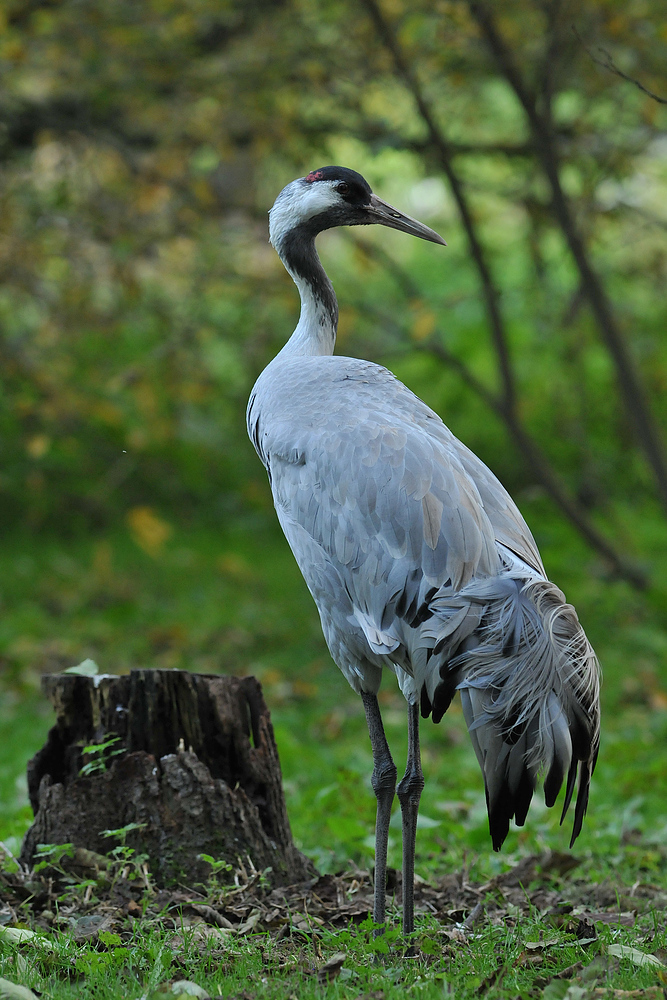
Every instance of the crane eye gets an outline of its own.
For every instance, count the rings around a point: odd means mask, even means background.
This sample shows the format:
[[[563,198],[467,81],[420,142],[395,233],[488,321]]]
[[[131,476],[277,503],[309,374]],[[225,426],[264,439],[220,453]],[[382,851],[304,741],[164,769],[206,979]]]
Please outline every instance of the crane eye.
[[[349,194],[350,190],[349,184],[345,182],[342,182],[337,185],[337,190],[341,195],[345,195]]]

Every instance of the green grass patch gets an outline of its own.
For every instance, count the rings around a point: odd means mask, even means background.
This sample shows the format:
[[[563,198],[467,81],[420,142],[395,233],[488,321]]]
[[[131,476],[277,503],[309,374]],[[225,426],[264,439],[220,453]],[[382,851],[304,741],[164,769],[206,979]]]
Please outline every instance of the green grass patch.
[[[329,659],[314,607],[283,540],[259,518],[225,533],[177,527],[150,553],[138,543],[136,529],[76,540],[5,538],[0,559],[0,839],[15,854],[31,818],[25,783],[25,762],[43,743],[53,714],[38,692],[41,672],[62,670],[90,656],[109,673],[145,666],[256,675],[262,682],[275,727],[294,838],[323,873],[372,868],[375,801],[369,783],[372,763],[362,706]],[[191,978],[214,995],[357,997],[382,991],[387,998],[414,992],[426,997],[495,991],[500,996],[522,996],[567,967],[581,964],[569,983],[598,956],[600,961],[580,988],[654,988],[657,971],[608,952],[618,943],[648,953],[664,948],[664,908],[650,900],[634,907],[635,926],[600,925],[594,944],[583,945],[536,910],[515,913],[497,925],[488,919],[460,949],[444,932],[451,927],[420,914],[417,931],[425,943],[417,960],[403,959],[400,946],[388,935],[386,955],[380,954],[367,931],[357,926],[294,931],[281,942],[260,933],[204,942],[196,928],[185,928],[174,960],[173,928],[128,919],[119,931],[121,944],[76,942],[69,927],[48,934],[56,950],[45,954],[2,942],[0,976],[16,981],[21,958],[34,973],[34,985],[54,997],[147,997],[164,982]],[[577,877],[592,889],[609,883],[628,895],[633,886],[652,886],[657,894],[667,891],[667,714],[665,613],[658,589],[642,596],[609,579],[536,497],[525,503],[551,574],[575,604],[603,665],[603,742],[584,831],[574,850],[581,861]],[[482,782],[457,702],[440,725],[422,724],[425,785],[417,847],[417,874],[430,885],[456,872],[477,886],[501,875],[528,855],[568,850],[568,819],[561,830],[558,809],[548,810],[536,798],[524,829],[513,829],[500,856],[490,850]],[[389,676],[380,695],[387,733],[400,772],[406,751],[405,706]],[[317,972],[332,953],[347,952],[341,973],[330,983],[317,981]],[[400,821],[395,813],[390,834],[390,865],[400,867]],[[526,944],[549,941],[555,936],[559,943],[527,951]],[[655,545],[655,578],[665,554]],[[5,927],[14,923],[2,910]]]

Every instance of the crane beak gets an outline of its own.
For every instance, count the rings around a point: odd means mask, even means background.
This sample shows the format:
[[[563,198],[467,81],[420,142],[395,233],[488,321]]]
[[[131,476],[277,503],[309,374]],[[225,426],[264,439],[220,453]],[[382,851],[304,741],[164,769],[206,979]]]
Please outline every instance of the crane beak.
[[[367,222],[378,224],[404,232],[428,241],[443,245],[447,245],[445,240],[432,229],[409,216],[402,213],[372,193],[370,203],[364,207],[369,217]]]

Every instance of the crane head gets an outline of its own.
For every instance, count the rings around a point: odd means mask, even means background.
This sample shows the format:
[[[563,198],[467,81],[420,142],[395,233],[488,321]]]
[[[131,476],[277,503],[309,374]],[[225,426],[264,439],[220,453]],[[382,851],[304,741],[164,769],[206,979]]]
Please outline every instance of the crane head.
[[[326,166],[288,184],[279,195],[270,213],[270,241],[278,251],[287,233],[298,230],[304,239],[313,238],[318,232],[338,226],[380,224],[441,245],[447,244],[434,230],[394,208],[375,195],[364,178],[354,170],[338,166]]]

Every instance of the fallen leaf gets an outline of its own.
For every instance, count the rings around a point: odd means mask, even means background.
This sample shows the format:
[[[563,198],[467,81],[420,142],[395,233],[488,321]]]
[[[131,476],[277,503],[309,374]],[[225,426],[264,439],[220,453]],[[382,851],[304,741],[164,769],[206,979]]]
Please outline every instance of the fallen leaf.
[[[63,673],[73,674],[91,677],[96,676],[99,672],[99,667],[92,659],[88,658],[78,664],[66,669]]]
[[[665,967],[664,963],[654,956],[643,952],[633,947],[619,944],[611,944],[607,950],[609,954],[622,959],[626,959],[630,961],[634,964],[641,967],[653,967],[661,969]]]
[[[538,953],[522,951],[516,960],[516,966],[527,966],[525,965],[536,966],[541,965],[544,961],[544,956]]]
[[[561,943],[559,939],[554,938],[536,942],[525,942],[524,946],[527,951],[541,951],[550,947],[557,946]]]
[[[344,962],[346,958],[346,953],[341,952],[335,954],[325,963],[318,969],[317,976],[317,981],[321,984],[332,981],[337,978],[341,971]]]
[[[613,989],[598,987],[593,990],[591,995],[596,998],[605,998],[605,1000],[636,1000],[663,1000],[664,996],[663,990],[659,987],[651,987],[642,989],[632,990]]]
[[[200,916],[209,924],[229,930],[233,930],[234,926],[231,922],[210,905],[197,903],[192,903],[189,908],[196,914]]]
[[[18,928],[14,927],[0,926],[0,939],[4,939],[10,943],[15,944],[19,944],[31,941],[38,936],[37,933],[26,928]]]
[[[0,977],[0,997],[3,1000],[37,1000],[36,996],[32,991],[25,987],[15,984],[8,980]]]
[[[245,921],[236,928],[237,934],[245,934],[254,929],[259,921],[261,916],[260,910],[254,910]]]
[[[171,991],[174,996],[179,998],[184,997],[195,997],[199,1000],[209,1000],[209,995],[207,991],[194,982],[186,980],[182,980],[173,983],[171,987]]]
[[[468,944],[468,937],[465,931],[461,928],[456,927],[452,929],[443,929],[442,935],[450,940],[460,944]]]
[[[0,926],[0,941],[3,940],[11,944],[17,945],[29,943],[42,946],[49,950],[53,950],[54,946],[48,939],[26,928],[17,928]]]
[[[109,916],[93,914],[84,916],[78,919],[72,930],[72,935],[73,939],[78,945],[88,941],[93,941],[97,939],[100,931],[105,929],[110,923]]]
[[[581,914],[582,918],[594,922],[600,922],[611,925],[634,926],[635,922],[635,915],[632,913],[606,912],[598,912],[594,913],[589,913]]]

